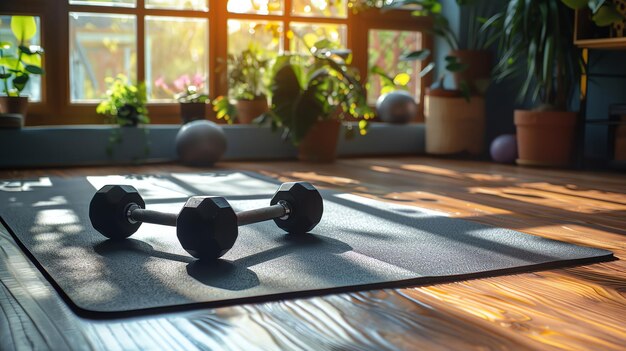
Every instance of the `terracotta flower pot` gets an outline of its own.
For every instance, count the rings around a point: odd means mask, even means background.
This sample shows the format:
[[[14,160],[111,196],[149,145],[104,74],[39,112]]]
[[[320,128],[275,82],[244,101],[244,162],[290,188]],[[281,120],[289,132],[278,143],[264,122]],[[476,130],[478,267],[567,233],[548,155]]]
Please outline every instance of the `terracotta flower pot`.
[[[517,163],[521,165],[544,166],[566,166],[570,164],[572,158],[575,136],[575,131],[577,115],[575,112],[555,111],[543,111],[515,110],[514,116],[514,120],[517,130],[517,137],[519,157]]]
[[[202,102],[195,102],[191,103],[179,103],[181,117],[183,124],[196,120],[202,120],[206,118],[206,103]]]
[[[298,159],[302,161],[311,162],[323,162],[328,163],[332,162],[336,159],[338,139],[341,124],[338,120],[332,119],[330,120],[320,121],[315,124],[301,141],[298,147]]]
[[[0,113],[20,114],[25,120],[28,108],[28,97],[21,96],[17,97],[9,96],[0,96]]]
[[[424,112],[426,131],[426,152],[430,154],[444,155],[466,153],[477,155],[481,153],[484,145],[485,115],[484,99],[480,96],[472,96],[469,102],[462,97],[427,94],[424,101],[425,107]]]
[[[253,100],[237,100],[235,107],[237,111],[237,119],[239,123],[244,124],[250,124],[256,118],[264,113],[268,111],[268,106],[267,99],[264,97]]]
[[[461,72],[454,72],[453,77],[456,86],[460,87],[461,82],[465,81],[469,84],[470,90],[473,94],[477,94],[484,95],[490,81],[492,65],[492,55],[490,51],[484,50],[455,50],[450,52],[450,56],[454,56],[457,57],[459,62],[468,65],[467,69]]]

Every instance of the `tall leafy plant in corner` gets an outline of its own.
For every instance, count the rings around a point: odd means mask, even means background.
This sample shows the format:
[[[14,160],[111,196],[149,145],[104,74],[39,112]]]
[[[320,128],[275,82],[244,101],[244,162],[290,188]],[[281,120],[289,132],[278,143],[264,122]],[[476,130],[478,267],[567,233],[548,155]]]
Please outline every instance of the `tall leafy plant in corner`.
[[[33,45],[29,45],[29,41],[36,35],[37,28],[35,18],[31,16],[12,16],[10,24],[11,30],[17,42],[17,46],[15,49],[11,42],[2,40],[0,43],[0,78],[3,83],[3,91],[6,96],[19,96],[21,92],[25,89],[30,79],[30,75],[40,75],[44,73],[41,67],[41,56],[44,50],[39,46]]]
[[[523,78],[519,91],[519,99],[527,98],[538,104],[540,109],[555,110],[567,110],[568,101],[572,94],[579,76],[580,64],[580,51],[573,45],[573,12],[559,1],[537,0],[509,0],[504,11],[493,16],[503,20],[493,21],[499,42],[499,59],[495,67],[495,79],[499,81],[516,76]]]

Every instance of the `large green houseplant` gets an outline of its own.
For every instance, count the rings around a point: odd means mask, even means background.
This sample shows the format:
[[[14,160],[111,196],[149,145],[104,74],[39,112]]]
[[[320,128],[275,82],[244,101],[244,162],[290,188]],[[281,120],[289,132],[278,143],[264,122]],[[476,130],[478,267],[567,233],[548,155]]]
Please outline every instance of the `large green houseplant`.
[[[563,166],[570,163],[573,149],[577,114],[568,110],[570,99],[573,95],[579,75],[580,67],[580,51],[573,45],[573,12],[560,1],[532,0],[508,0],[506,8],[497,15],[504,20],[492,22],[500,36],[499,60],[495,67],[497,81],[516,76],[522,80],[519,86],[519,97],[536,105],[534,110],[516,110],[514,118],[517,130],[519,156],[518,163],[530,165]]]
[[[31,16],[12,16],[10,26],[15,40],[15,44],[11,42],[0,39],[0,79],[3,85],[2,90],[3,94],[0,98],[0,113],[6,113],[19,114],[25,119],[28,105],[28,97],[20,95],[27,86],[30,80],[30,75],[39,75],[43,74],[41,55],[43,54],[43,49],[39,46],[28,44],[35,37],[37,29],[35,18]]]
[[[337,141],[341,123],[348,115],[359,120],[360,134],[365,134],[368,120],[374,116],[366,102],[366,95],[355,68],[349,67],[351,52],[344,50],[333,50],[332,45],[328,40],[322,39],[309,48],[310,55],[285,55],[278,57],[274,67],[274,73],[270,88],[272,99],[271,108],[267,115],[271,117],[273,128],[284,128],[286,137],[299,147],[299,158],[306,161],[329,162],[335,160]]]

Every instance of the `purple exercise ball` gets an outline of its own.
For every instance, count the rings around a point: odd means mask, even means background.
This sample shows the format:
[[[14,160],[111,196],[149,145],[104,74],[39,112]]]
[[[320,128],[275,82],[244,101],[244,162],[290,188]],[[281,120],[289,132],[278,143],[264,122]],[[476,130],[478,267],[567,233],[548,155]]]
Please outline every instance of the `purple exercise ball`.
[[[490,154],[492,158],[495,162],[504,163],[514,163],[518,156],[518,153],[516,135],[512,134],[505,134],[499,136],[492,141],[490,148]]]

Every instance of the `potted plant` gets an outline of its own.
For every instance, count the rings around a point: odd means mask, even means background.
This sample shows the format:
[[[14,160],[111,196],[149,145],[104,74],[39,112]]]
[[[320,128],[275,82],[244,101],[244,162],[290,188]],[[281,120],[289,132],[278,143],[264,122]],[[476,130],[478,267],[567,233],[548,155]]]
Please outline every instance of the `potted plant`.
[[[243,124],[249,124],[256,118],[268,111],[268,107],[266,91],[266,71],[269,60],[262,58],[261,50],[254,45],[250,45],[249,47],[238,55],[229,54],[227,58],[229,94],[235,100],[233,105],[228,98],[221,96],[215,99],[214,104],[214,109],[217,113],[217,117],[226,119],[230,123],[236,121]]]
[[[96,112],[105,116],[105,122],[116,125],[120,127],[136,127],[140,124],[149,124],[148,111],[146,106],[147,100],[146,87],[144,82],[135,85],[130,82],[126,76],[120,74],[116,78],[108,77],[105,80],[109,87],[106,93],[106,98],[97,106]],[[114,144],[122,144],[122,131],[118,128],[113,128],[107,148],[107,153],[112,156]],[[147,136],[148,130],[142,127],[144,135],[144,154],[149,153],[149,148]]]
[[[333,50],[330,41],[323,39],[308,48],[311,55],[283,55],[278,58],[274,68],[274,74],[270,86],[272,101],[272,107],[266,115],[270,116],[273,128],[284,128],[286,136],[299,150],[298,158],[303,161],[322,162],[332,162],[336,157],[336,151],[341,122],[347,115],[360,119],[359,126],[361,134],[366,134],[367,120],[374,116],[367,105],[365,91],[354,68],[349,67],[351,56],[347,50]]]
[[[468,14],[468,23],[464,28],[467,38],[464,46],[460,45],[460,40],[450,26],[449,21],[442,12],[443,5],[441,0],[392,0],[384,3],[381,7],[385,9],[397,9],[415,5],[417,9],[411,13],[415,16],[430,16],[433,20],[433,25],[431,33],[444,39],[450,49],[448,55],[456,58],[459,63],[465,65],[466,69],[450,72],[457,87],[464,81],[473,95],[484,95],[491,79],[492,59],[491,51],[487,50],[493,43],[493,35],[494,29],[485,17],[493,6],[484,0],[456,0],[457,5],[466,10]],[[491,18],[490,21],[496,21],[500,18]]]
[[[175,97],[179,103],[181,117],[183,124],[187,123],[194,120],[201,120],[206,118],[206,106],[209,101],[208,95],[200,92],[200,87],[193,85],[187,85],[184,91],[176,95]]]
[[[4,95],[0,97],[0,113],[9,114],[20,114],[24,120],[27,114],[28,102],[28,96],[21,96],[21,92],[25,89],[30,79],[30,74],[39,75],[43,74],[43,70],[41,67],[41,56],[44,50],[39,46],[29,45],[29,41],[36,35],[36,23],[34,17],[30,16],[11,16],[11,28],[12,32],[15,37],[17,45],[4,41],[0,42],[0,79],[3,84],[3,91]]]
[[[180,112],[182,123],[185,124],[191,121],[206,118],[206,105],[209,100],[208,95],[203,93],[205,80],[203,76],[198,73],[192,77],[185,73],[173,81],[173,89],[162,76],[154,81],[154,86],[159,89],[161,94],[173,96],[179,103]]]
[[[562,2],[538,0],[509,0],[504,11],[496,15],[507,20],[493,22],[500,37],[500,58],[495,67],[497,80],[501,80],[514,76],[520,76],[524,78],[519,90],[520,100],[525,98],[537,105],[533,110],[515,110],[514,121],[516,126],[519,155],[518,164],[542,166],[565,166],[571,162],[574,143],[577,113],[568,111],[569,98],[573,95],[579,74],[581,58],[580,50],[573,45],[573,13]]]
[[[451,86],[446,85],[446,75],[462,72],[467,69],[467,64],[461,62],[457,56],[445,56],[443,71],[439,78],[426,90],[424,98],[424,114],[426,129],[426,152],[430,154],[445,155],[467,153],[471,155],[478,155],[482,153],[484,141],[485,109],[483,96],[472,92],[467,81],[462,81]],[[423,60],[431,54],[428,49],[406,53],[400,58],[404,61]],[[420,78],[430,73],[435,67],[435,62],[430,62],[420,73]]]

